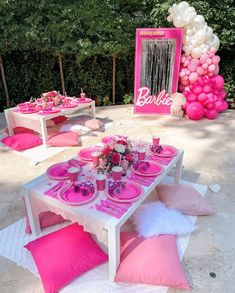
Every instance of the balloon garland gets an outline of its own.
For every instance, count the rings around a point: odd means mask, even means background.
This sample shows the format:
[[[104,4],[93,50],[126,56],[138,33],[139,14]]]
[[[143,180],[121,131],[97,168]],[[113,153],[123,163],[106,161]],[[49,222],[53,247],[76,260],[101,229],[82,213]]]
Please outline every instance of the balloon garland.
[[[203,16],[197,14],[194,8],[190,6],[187,2],[183,1],[178,4],[174,4],[169,10],[170,15],[167,18],[168,22],[173,22],[174,26],[184,29],[183,46],[183,50],[184,52],[181,57],[181,64],[179,76],[179,89],[187,99],[184,108],[189,119],[195,120],[199,120],[204,117],[211,119],[215,119],[219,112],[226,110],[228,108],[228,104],[224,99],[226,96],[226,92],[224,88],[224,80],[222,76],[218,75],[219,71],[219,65],[220,57],[216,53],[220,44],[218,37],[214,34],[212,29],[208,27]]]

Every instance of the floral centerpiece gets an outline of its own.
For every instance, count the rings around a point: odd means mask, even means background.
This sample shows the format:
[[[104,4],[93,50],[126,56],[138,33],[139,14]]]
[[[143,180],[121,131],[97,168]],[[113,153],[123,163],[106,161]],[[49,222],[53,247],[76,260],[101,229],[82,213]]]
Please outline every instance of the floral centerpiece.
[[[127,137],[123,136],[117,136],[113,141],[105,146],[101,152],[101,154],[99,160],[99,165],[98,167],[99,171],[106,172],[110,172],[114,166],[120,165],[123,169],[123,171],[124,175],[129,165],[132,161],[132,146]]]
[[[65,98],[56,91],[49,91],[51,92],[42,93],[42,96],[41,94],[43,108],[47,108],[50,105],[49,102],[52,102],[54,106],[58,106],[59,105],[63,102],[62,99]]]

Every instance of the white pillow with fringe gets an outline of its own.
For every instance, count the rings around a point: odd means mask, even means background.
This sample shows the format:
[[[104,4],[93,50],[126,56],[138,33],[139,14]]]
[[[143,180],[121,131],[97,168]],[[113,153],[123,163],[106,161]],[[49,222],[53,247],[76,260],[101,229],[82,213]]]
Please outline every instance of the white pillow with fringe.
[[[160,235],[161,234],[174,234],[179,236],[188,234],[194,231],[196,228],[192,221],[178,211],[172,209],[168,209],[162,202],[153,202],[144,204],[138,208],[136,212],[132,215],[132,220],[135,226],[135,228],[139,235],[148,238]]]

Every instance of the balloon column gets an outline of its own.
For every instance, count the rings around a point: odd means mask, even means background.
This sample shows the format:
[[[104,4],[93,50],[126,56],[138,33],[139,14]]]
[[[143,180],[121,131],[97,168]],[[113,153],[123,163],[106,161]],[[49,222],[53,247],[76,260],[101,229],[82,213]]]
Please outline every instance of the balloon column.
[[[215,119],[219,112],[226,110],[228,108],[228,104],[224,99],[226,95],[226,92],[224,88],[224,80],[222,76],[218,75],[219,71],[219,65],[220,57],[215,54],[218,49],[220,44],[218,37],[214,34],[212,29],[208,27],[203,16],[197,14],[194,8],[190,6],[187,2],[183,1],[178,4],[174,4],[169,10],[170,14],[167,19],[169,22],[173,22],[175,27],[181,27],[184,29],[183,48],[184,53],[181,58],[181,64],[179,82],[180,80],[179,90],[183,93],[187,100],[184,106],[184,108],[188,117],[193,120],[199,120],[205,116],[209,119]]]

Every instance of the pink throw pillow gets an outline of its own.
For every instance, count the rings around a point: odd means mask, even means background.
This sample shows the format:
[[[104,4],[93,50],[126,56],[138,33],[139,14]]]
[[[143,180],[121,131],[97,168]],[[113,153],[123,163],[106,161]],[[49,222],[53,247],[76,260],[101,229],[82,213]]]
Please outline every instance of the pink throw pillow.
[[[73,279],[89,270],[106,261],[107,261],[108,257],[92,238],[89,233],[83,231],[83,227],[75,223],[57,231],[32,241],[25,246],[32,254],[43,284],[46,293],[52,293],[56,292],[71,282]]]
[[[87,120],[85,123],[85,127],[86,125],[89,129],[94,130],[96,130],[100,128],[100,127],[104,125],[103,122],[99,121],[101,120],[95,119],[89,119],[91,120]]]
[[[14,134],[29,133],[30,133],[34,134],[34,130],[28,128],[22,127],[16,127],[13,129],[14,133]],[[8,128],[5,128],[4,131],[6,134],[9,134],[9,132]]]
[[[77,146],[80,142],[80,135],[74,132],[59,132],[57,133],[52,133],[51,132],[50,137],[47,141],[47,144],[50,146],[58,147],[69,146]]]
[[[202,196],[194,187],[188,185],[174,184],[169,184],[167,185],[157,185],[156,189],[159,195],[159,199],[166,204],[167,208],[178,210],[184,214],[189,215],[196,216],[205,215],[209,215],[214,213],[213,209]]]
[[[40,225],[41,229],[46,228],[46,227],[61,223],[65,221],[63,217],[61,215],[57,215],[57,214],[50,211],[40,212],[39,217]],[[26,228],[25,232],[29,234],[31,233],[31,229],[29,221],[27,211],[26,213]]]
[[[54,123],[55,124],[59,124],[67,120],[68,118],[64,116],[60,115],[62,116],[58,116],[51,119]]]
[[[121,234],[121,261],[115,278],[115,282],[139,283],[163,286],[185,289],[189,289],[189,286],[183,270],[181,266],[178,254],[175,235],[163,235],[147,239],[141,237],[137,237],[135,233],[123,232]]]
[[[14,135],[4,138],[1,142],[3,143],[7,146],[17,151],[20,151],[38,146],[42,144],[42,139],[38,136],[34,134],[30,133],[23,133]]]

